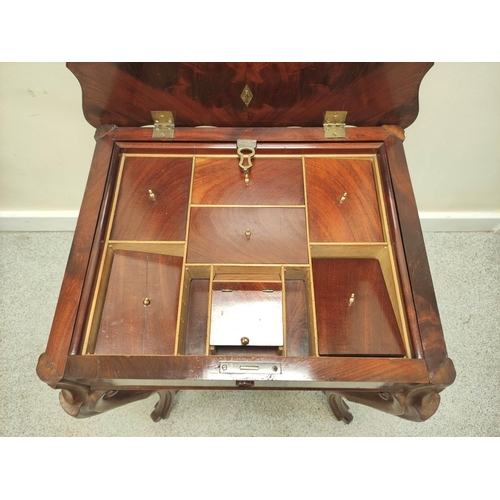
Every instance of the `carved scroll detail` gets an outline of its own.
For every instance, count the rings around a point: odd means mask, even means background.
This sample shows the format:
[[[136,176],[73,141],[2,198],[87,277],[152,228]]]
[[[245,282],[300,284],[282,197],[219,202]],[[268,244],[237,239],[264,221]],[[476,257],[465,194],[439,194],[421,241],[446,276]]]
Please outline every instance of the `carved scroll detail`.
[[[437,411],[440,401],[439,393],[446,386],[438,386],[427,384],[390,392],[325,391],[327,398],[335,418],[346,423],[350,423],[353,419],[352,414],[348,411],[348,407],[343,398],[349,401],[365,405],[380,411],[408,420],[416,422],[422,422],[428,419]]]
[[[92,390],[87,386],[71,382],[62,381],[54,387],[62,390],[59,395],[60,403],[63,409],[70,415],[76,418],[88,418],[131,403],[148,398],[154,393],[158,393],[160,398],[153,411],[150,416],[154,422],[167,418],[175,395],[175,391],[165,390],[154,391],[148,390],[109,390],[105,391],[101,390]]]
[[[333,391],[325,391],[326,398],[335,417],[338,421],[342,421],[348,425],[353,419],[353,415],[349,412],[349,408],[345,402],[341,395]]]

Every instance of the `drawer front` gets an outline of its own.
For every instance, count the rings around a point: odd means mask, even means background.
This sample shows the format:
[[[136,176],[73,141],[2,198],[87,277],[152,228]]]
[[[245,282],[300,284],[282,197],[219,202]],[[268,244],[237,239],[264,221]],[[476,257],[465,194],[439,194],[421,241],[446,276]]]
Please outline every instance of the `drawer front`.
[[[187,261],[197,263],[279,264],[293,263],[308,264],[305,210],[303,208],[255,207],[236,208],[232,207],[192,207],[188,242]]]
[[[111,240],[181,241],[185,239],[192,164],[192,158],[129,157],[125,161],[111,235]]]
[[[311,242],[379,242],[384,241],[372,165],[371,161],[358,159],[306,158],[306,176],[310,237]]]
[[[197,158],[195,168],[192,200],[192,204],[265,205],[304,205],[304,193],[302,160],[298,158],[256,158],[252,160],[253,165],[249,172],[250,181],[248,185],[244,182],[244,175],[238,165],[239,161],[238,157],[229,157],[225,158]]]

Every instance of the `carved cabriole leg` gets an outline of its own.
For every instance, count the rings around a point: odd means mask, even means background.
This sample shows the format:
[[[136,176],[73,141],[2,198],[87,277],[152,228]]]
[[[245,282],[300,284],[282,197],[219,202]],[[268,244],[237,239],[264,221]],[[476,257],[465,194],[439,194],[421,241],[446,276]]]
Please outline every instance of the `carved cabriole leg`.
[[[347,410],[348,408],[343,398],[355,403],[362,404],[383,412],[408,420],[416,422],[422,422],[428,419],[436,412],[440,402],[439,392],[445,388],[428,384],[423,386],[421,385],[413,388],[390,392],[352,392],[348,391],[336,392],[329,391],[325,392],[332,411],[337,420],[342,420],[346,423],[350,423],[353,417]]]
[[[347,400],[367,406],[404,419],[416,422],[421,422],[427,420],[436,412],[440,402],[440,397],[438,392],[443,389],[432,385],[425,385],[393,392],[380,392],[374,393],[352,392],[343,392],[342,394]]]
[[[342,421],[348,425],[353,419],[353,415],[348,411],[349,408],[345,402],[340,394],[333,391],[324,391],[325,394],[330,407],[335,417],[338,421]]]
[[[55,385],[55,389],[61,389],[59,396],[61,405],[68,414],[76,418],[88,418],[125,405],[131,403],[148,398],[154,393],[158,393],[160,398],[150,417],[156,422],[167,417],[171,407],[175,391],[161,390],[163,391],[115,390],[92,390],[87,386],[71,382],[61,381]]]
[[[440,392],[453,383],[456,375],[453,363],[450,359],[446,358],[430,380],[429,384],[420,384],[389,392],[338,391],[325,391],[331,408],[336,418],[347,423],[352,422],[352,415],[348,412],[348,408],[343,398],[353,402],[365,405],[410,421],[422,422],[430,418],[437,410],[440,403]]]
[[[155,410],[151,413],[151,417],[154,422],[158,422],[159,420],[167,418],[171,408],[174,398],[176,391],[170,390],[160,390],[162,391],[157,391],[159,395],[159,400],[155,406]]]

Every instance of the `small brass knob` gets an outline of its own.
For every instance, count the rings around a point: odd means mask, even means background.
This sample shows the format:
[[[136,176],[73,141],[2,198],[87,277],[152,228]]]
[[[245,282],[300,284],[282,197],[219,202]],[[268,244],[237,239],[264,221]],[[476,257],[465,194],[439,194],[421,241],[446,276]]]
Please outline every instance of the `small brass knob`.
[[[149,191],[149,196],[154,202],[156,199],[156,197],[154,193],[150,188]]]
[[[341,204],[346,200],[347,196],[347,192],[344,192],[340,199],[340,204]]]
[[[248,337],[242,337],[241,340],[241,344],[246,346],[247,345],[249,344],[249,340]]]
[[[246,235],[247,240],[249,240],[251,236],[251,232],[249,228],[247,228],[245,232],[245,237]]]
[[[149,298],[145,297],[147,298],[144,298],[143,303],[144,306],[149,306],[151,302]]]
[[[354,303],[355,299],[355,295],[356,294],[352,293],[349,299],[348,307],[349,307]]]

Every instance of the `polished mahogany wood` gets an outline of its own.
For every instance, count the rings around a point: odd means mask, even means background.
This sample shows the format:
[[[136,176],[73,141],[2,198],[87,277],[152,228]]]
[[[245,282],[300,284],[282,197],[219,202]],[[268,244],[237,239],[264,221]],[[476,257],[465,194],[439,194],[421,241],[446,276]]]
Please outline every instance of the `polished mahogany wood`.
[[[391,237],[392,246],[395,257],[395,262],[399,279],[406,316],[407,323],[409,330],[412,353],[412,357],[423,358],[423,350],[412,291],[408,273],[404,248],[402,241],[401,231],[390,173],[385,147],[384,145],[377,156],[383,193],[382,201],[385,205],[388,217],[388,226]]]
[[[404,356],[404,346],[379,263],[376,259],[313,259],[312,264],[315,296],[319,351],[319,355],[361,355]]]
[[[197,143],[198,153],[202,153],[207,149],[224,148],[224,142],[232,141],[225,145],[234,152],[235,144],[238,139],[252,139],[267,142],[266,148],[271,148],[273,142],[286,141],[290,147],[297,151],[301,150],[303,144],[307,150],[307,142],[323,143],[324,147],[345,147],[358,150],[374,141],[384,141],[391,134],[387,129],[379,127],[349,127],[345,129],[346,138],[337,138],[333,144],[331,139],[325,137],[324,127],[311,127],[215,127],[207,128],[175,127],[174,138],[155,138],[153,142],[148,144],[144,142],[152,140],[152,128],[137,128],[121,127],[116,129],[116,139],[120,147],[129,149],[130,153],[150,148],[152,153],[166,146],[175,146],[177,141]],[[127,141],[143,141],[132,144]],[[259,144],[259,152],[262,146]]]
[[[251,126],[322,126],[325,111],[347,110],[347,124],[361,126],[376,126],[391,124],[406,128],[414,121],[418,113],[418,88],[423,77],[433,63],[339,63],[332,62],[310,63],[275,62],[211,63],[67,63],[68,67],[80,81],[83,93],[83,109],[87,121],[96,127],[102,124],[114,124],[122,127],[152,124],[151,111],[172,111],[177,126],[226,126],[230,127]],[[254,96],[247,108],[243,101],[241,95],[247,84]]]
[[[77,355],[69,357],[66,373],[69,379],[76,380],[82,384],[97,384],[98,388],[135,389],[143,387],[145,383],[154,388],[178,388],[189,387],[196,388],[219,387],[236,388],[235,378],[221,372],[219,368],[220,363],[229,359],[224,355],[202,356],[114,356],[94,355],[90,356]],[[429,382],[425,361],[413,359],[369,357],[307,357],[307,364],[303,357],[267,356],[264,361],[271,363],[281,363],[283,372],[274,374],[261,374],[260,379],[266,381],[259,388],[279,388],[320,390],[329,388],[358,390],[367,389],[379,389],[385,387],[396,387],[407,384],[425,384]],[[245,357],[243,347],[238,351],[241,356],[238,360],[252,363],[263,361],[260,357],[250,354]],[[257,375],[253,373],[254,380],[260,380]]]
[[[185,237],[192,166],[192,158],[127,157],[124,164],[120,188],[111,235],[111,240],[138,240],[183,241]]]
[[[163,255],[116,250],[114,256],[94,354],[173,354],[174,350],[180,282],[182,267],[182,258]],[[148,305],[143,304],[145,299],[149,301]]]
[[[306,158],[306,176],[309,218],[310,240],[314,242],[380,242],[384,240],[373,173],[373,166],[372,161],[357,159],[317,158]]]
[[[308,263],[305,208],[251,207],[192,207],[187,254],[187,262],[206,263],[267,264]],[[245,234],[248,228],[251,234],[248,239]]]
[[[309,341],[310,336],[308,318],[307,302],[305,281],[295,279],[293,280],[285,280],[285,301],[286,323],[286,352],[287,356],[307,356],[310,354]]]
[[[223,204],[238,205],[304,205],[304,197],[302,163],[301,158],[260,158],[256,155],[252,160],[252,166],[248,173],[250,182],[246,185],[244,174],[240,167],[238,157],[218,158],[196,158],[192,199],[192,204],[210,204],[219,205]]]
[[[94,407],[104,411],[147,396],[156,390],[172,391],[180,388],[239,389],[236,376],[228,377],[220,373],[219,364],[231,355],[250,362],[267,361],[281,363],[283,372],[261,380],[256,376],[255,385],[249,389],[333,390],[338,398],[355,401],[401,417],[419,421],[429,417],[435,410],[439,401],[439,392],[453,381],[455,374],[452,362],[447,357],[437,309],[428,266],[422,259],[423,238],[417,234],[420,230],[411,184],[399,138],[382,129],[348,129],[348,139],[328,142],[321,138],[322,129],[281,129],[272,132],[270,144],[259,144],[259,150],[272,154],[291,151],[298,154],[377,153],[388,161],[380,160],[385,199],[394,201],[388,229],[394,223],[397,232],[391,232],[398,267],[408,302],[404,306],[408,310],[415,289],[415,311],[418,334],[422,334],[421,359],[326,356],[316,357],[305,353],[295,356],[287,338],[287,356],[268,350],[219,347],[208,357],[202,352],[203,336],[196,340],[198,346],[191,355],[72,355],[74,342],[81,333],[78,320],[73,319],[73,326],[68,328],[68,321],[55,320],[47,351],[40,357],[38,374],[53,387],[63,389],[65,402],[76,395],[75,404],[67,406],[76,417],[80,410],[91,415]],[[78,257],[87,264],[77,273],[68,272],[63,283],[65,294],[59,301],[56,317],[71,319],[71,309],[77,312],[77,317],[85,317],[89,302],[85,297],[96,275],[95,263],[100,260],[93,251],[101,248],[103,225],[109,216],[109,195],[107,203],[105,192],[113,192],[111,183],[116,177],[116,160],[122,152],[167,152],[171,148],[193,155],[202,150],[204,155],[215,150],[234,155],[233,137],[241,136],[240,132],[220,129],[193,129],[168,142],[146,139],[151,130],[138,129],[117,130],[109,127],[97,142],[108,141],[108,150],[91,169],[105,168],[97,183],[100,191],[94,203],[84,203],[80,217],[87,227],[86,242],[75,242],[69,263]],[[293,295],[285,284],[286,301],[292,311],[303,306],[293,302]],[[203,142],[197,130],[210,130],[215,142]],[[188,138],[201,142],[184,144],[179,137]],[[289,311],[285,311],[287,324],[293,329],[293,322],[289,318]],[[405,266],[411,279],[409,286],[405,281]],[[361,137],[357,143],[353,135],[354,131]],[[415,329],[410,326],[411,336],[415,335]]]
[[[64,374],[67,358],[70,348],[75,324],[82,295],[87,284],[85,280],[88,271],[91,274],[95,273],[95,268],[88,268],[92,250],[95,232],[100,220],[107,217],[100,210],[102,205],[106,206],[106,200],[105,196],[107,180],[114,149],[113,137],[116,129],[108,126],[105,130],[101,129],[102,135],[96,136],[97,142],[74,235],[71,251],[68,260],[45,353],[41,354],[37,368],[37,374],[43,380],[50,383],[60,380]],[[87,287],[88,293],[91,287]],[[81,330],[75,334],[80,334]]]
[[[401,230],[402,239],[405,250],[409,277],[413,294],[423,349],[431,380],[435,378],[437,383],[451,384],[455,378],[455,370],[452,362],[448,357],[436,299],[416,203],[404,151],[401,141],[392,135],[388,140],[386,146],[387,159],[390,166],[390,172]]]
[[[206,352],[208,325],[208,310],[210,287],[210,279],[194,279],[190,281],[188,313],[187,314],[185,340],[184,354],[189,355],[202,355]]]

